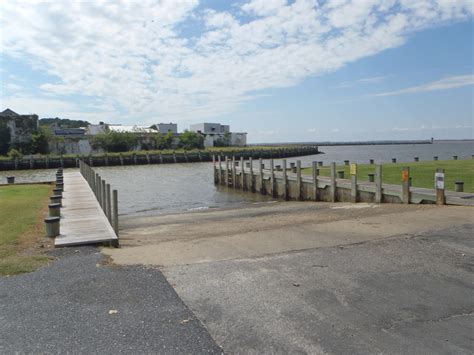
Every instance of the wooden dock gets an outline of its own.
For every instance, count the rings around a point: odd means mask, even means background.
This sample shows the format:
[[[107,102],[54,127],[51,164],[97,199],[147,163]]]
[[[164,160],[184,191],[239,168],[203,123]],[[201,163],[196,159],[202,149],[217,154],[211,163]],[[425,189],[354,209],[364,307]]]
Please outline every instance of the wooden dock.
[[[64,172],[64,188],[61,212],[60,229],[60,235],[55,238],[55,247],[101,243],[106,242],[116,242],[118,238],[90,187],[79,171],[75,172]]]
[[[355,184],[352,179],[342,178],[334,178],[323,176],[314,176],[292,172],[287,169],[286,173],[280,170],[258,168],[242,167],[244,161],[240,159],[239,166],[236,166],[234,161],[219,162],[214,165],[214,183],[238,189],[260,193],[288,200],[307,200],[333,202],[361,202],[378,203],[382,202],[389,203],[437,203],[436,189],[412,187],[407,187],[407,197],[405,198],[402,186],[382,183],[381,178],[379,183],[375,182],[359,181]],[[457,192],[444,190],[446,205],[474,206],[474,193]]]

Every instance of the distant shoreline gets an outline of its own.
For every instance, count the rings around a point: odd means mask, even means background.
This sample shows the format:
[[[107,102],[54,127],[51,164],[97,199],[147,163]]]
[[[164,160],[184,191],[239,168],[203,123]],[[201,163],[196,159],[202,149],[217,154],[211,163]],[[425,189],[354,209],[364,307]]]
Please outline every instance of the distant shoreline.
[[[442,142],[473,142],[474,144],[474,139],[445,139],[441,140],[385,140],[363,141],[338,141],[330,142],[332,141],[316,142],[291,142],[269,143],[264,143],[248,144],[248,146],[266,146],[297,145],[315,145],[320,147],[327,146],[350,146],[373,145],[401,145],[424,144],[430,144]]]

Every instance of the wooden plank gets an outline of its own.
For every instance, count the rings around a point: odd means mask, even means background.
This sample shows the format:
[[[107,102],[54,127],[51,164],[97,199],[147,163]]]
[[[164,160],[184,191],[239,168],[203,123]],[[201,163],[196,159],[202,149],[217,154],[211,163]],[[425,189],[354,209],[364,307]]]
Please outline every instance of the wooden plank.
[[[114,241],[118,239],[103,210],[99,204],[93,192],[85,180],[79,172],[66,172],[64,176],[63,206],[61,210],[60,235],[55,238],[55,247],[90,244]]]

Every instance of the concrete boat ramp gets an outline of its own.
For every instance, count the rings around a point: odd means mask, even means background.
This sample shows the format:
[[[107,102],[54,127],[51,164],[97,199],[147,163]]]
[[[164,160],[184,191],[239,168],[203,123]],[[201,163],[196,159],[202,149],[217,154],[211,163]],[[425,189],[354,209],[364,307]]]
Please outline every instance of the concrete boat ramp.
[[[93,192],[79,171],[64,173],[64,188],[61,212],[60,231],[60,235],[55,238],[55,247],[102,243],[107,242],[116,242],[118,238],[114,230],[110,224],[106,215],[99,204]]]

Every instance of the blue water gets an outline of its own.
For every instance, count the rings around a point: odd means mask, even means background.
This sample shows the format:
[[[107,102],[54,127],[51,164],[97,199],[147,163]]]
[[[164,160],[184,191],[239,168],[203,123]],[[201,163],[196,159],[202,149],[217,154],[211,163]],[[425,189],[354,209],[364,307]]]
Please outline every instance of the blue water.
[[[119,191],[119,214],[133,216],[165,214],[180,212],[189,212],[215,208],[229,208],[270,202],[270,198],[256,194],[250,194],[215,186],[213,182],[213,172],[212,163],[194,163],[190,164],[170,164],[96,168],[97,172]],[[433,160],[433,156],[438,156],[440,160],[451,159],[453,155],[458,155],[458,159],[471,159],[474,152],[474,141],[462,142],[438,142],[426,145],[397,145],[320,147],[324,154],[288,159],[289,163],[301,159],[303,167],[311,165],[312,161],[323,161],[325,165],[333,161],[341,163],[345,160],[360,163],[368,163],[369,159],[375,159],[376,163],[391,162],[391,158],[396,158],[398,162],[412,162],[414,157],[418,157],[422,160]],[[17,182],[46,181],[54,179],[55,170],[27,170],[19,171],[0,172],[0,181],[5,181],[6,176],[15,175]],[[277,159],[274,164],[279,164]]]

